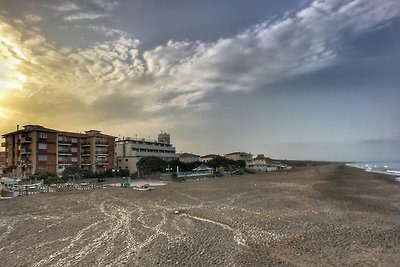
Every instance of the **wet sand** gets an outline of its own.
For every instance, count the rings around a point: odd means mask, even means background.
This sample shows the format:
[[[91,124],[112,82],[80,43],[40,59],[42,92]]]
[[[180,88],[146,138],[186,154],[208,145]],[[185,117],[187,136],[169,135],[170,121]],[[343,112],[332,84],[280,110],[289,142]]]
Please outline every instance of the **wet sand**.
[[[267,173],[170,184],[158,187],[154,190],[143,192],[125,188],[111,188],[69,192],[50,193],[0,201],[0,266],[215,266],[377,266],[400,266],[400,185],[392,181],[389,177],[343,166],[320,167],[320,174],[311,169],[298,169],[285,173]]]

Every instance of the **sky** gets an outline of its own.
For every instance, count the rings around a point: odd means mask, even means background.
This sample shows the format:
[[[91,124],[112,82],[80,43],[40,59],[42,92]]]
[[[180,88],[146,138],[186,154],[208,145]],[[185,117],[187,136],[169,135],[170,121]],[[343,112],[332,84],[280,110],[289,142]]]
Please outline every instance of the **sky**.
[[[176,0],[38,0],[34,1],[14,0],[0,0],[0,134],[14,131],[17,125],[37,124],[56,129],[79,132],[94,128],[119,137],[131,136],[155,139],[161,131],[171,133],[171,139],[178,152],[191,152],[199,155],[243,151],[265,155],[273,158],[351,161],[400,160],[400,1],[396,0],[281,0],[277,1],[267,0],[206,0],[198,1]]]

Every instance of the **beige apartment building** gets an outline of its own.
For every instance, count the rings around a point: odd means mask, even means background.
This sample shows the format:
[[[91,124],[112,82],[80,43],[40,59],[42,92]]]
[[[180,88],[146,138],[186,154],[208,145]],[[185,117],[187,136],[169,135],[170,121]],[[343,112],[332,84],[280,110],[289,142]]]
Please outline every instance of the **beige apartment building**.
[[[20,129],[17,125],[17,130],[13,132],[2,135],[5,141],[2,145],[5,149],[6,157],[6,161],[5,172],[11,176],[16,177],[26,177],[32,174],[43,172],[47,172],[59,174],[68,166],[77,166],[85,170],[90,170],[94,172],[102,172],[114,168],[115,164],[114,158],[116,137],[104,134],[96,130],[91,130],[84,133],[78,133],[62,131],[51,129],[38,125],[27,125]]]
[[[137,162],[143,157],[154,156],[162,159],[167,161],[178,160],[179,156],[176,154],[176,150],[174,146],[170,143],[170,134],[166,133],[160,133],[158,136],[158,140],[153,141],[144,139],[132,138],[127,137],[116,141],[116,151],[117,165],[119,170],[128,170],[132,173],[137,172]]]

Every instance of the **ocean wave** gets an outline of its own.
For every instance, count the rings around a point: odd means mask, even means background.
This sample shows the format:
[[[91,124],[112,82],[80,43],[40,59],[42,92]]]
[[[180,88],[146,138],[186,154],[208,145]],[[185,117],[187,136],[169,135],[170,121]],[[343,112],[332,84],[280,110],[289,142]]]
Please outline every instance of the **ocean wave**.
[[[396,161],[393,161],[389,162],[362,162],[345,164],[348,166],[357,168],[362,169],[368,172],[378,173],[383,174],[395,176],[396,181],[400,182],[400,176],[399,178],[400,172],[400,162]]]

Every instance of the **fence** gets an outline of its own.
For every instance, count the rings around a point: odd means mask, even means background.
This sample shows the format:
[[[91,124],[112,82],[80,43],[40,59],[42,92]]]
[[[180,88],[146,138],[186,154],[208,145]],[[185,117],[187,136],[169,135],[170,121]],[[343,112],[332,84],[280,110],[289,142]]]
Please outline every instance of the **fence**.
[[[177,173],[177,177],[190,177],[203,176],[207,176],[212,175],[214,174],[213,170],[209,170],[205,171],[195,171],[183,172],[179,172]]]

